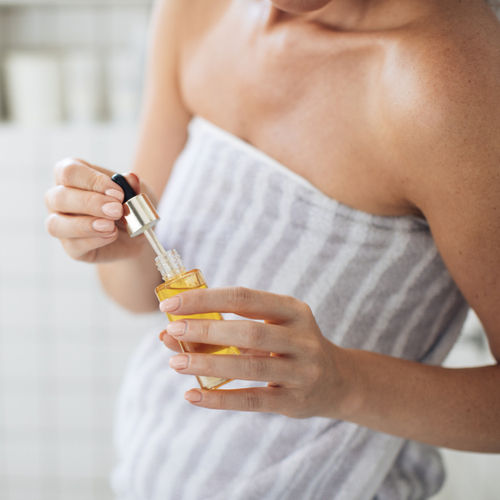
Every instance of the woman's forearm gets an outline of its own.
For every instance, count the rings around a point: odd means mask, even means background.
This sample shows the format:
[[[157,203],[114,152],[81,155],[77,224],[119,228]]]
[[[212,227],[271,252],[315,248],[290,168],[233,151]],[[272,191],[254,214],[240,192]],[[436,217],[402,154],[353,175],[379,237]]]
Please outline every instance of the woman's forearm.
[[[467,451],[500,453],[500,365],[473,368],[453,369],[431,366],[360,350],[346,350],[354,380],[353,391],[349,397],[350,402],[345,409],[348,414],[341,416],[346,420],[383,432],[432,445]]]
[[[158,306],[158,302],[153,291],[161,282],[161,276],[156,268],[154,260],[156,255],[149,245],[144,245],[139,255],[132,258],[121,260],[115,262],[98,265],[98,271],[101,282],[107,294],[123,307],[133,312],[148,312],[156,310]]]

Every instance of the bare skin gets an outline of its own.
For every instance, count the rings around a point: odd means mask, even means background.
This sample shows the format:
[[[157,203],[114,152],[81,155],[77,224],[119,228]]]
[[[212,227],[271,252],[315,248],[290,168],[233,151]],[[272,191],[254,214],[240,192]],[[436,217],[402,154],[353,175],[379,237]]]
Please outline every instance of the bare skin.
[[[157,4],[139,149],[134,170],[152,195],[160,197],[174,161],[188,138],[186,128],[192,115],[199,115],[245,140],[312,182],[329,196],[355,208],[379,215],[414,215],[426,218],[444,261],[460,289],[485,326],[493,356],[500,361],[500,163],[500,25],[483,0],[272,0],[189,0],[165,0]],[[296,418],[323,416],[343,419],[406,438],[462,450],[500,452],[500,366],[459,370],[431,367],[362,351],[341,349],[324,339],[308,306],[292,298],[239,288],[187,292],[160,305],[182,315],[217,310],[266,320],[266,324],[242,322],[232,334],[238,341],[225,342],[250,349],[246,356],[177,355],[170,362],[181,373],[269,381],[269,387],[241,390],[189,391],[185,397],[199,407],[278,412]],[[104,287],[119,302],[135,311],[149,311],[157,305],[151,290],[159,280],[148,249],[138,243],[126,243],[122,231],[92,232],[91,224],[104,203],[110,174],[104,171],[96,184],[91,167],[70,161],[56,170],[59,186],[48,193],[47,204],[52,214],[49,228],[74,258],[98,263]],[[177,351],[179,333],[188,341],[222,344],[227,340],[227,322],[188,321],[172,323],[162,337],[167,347]],[[88,200],[75,203],[75,188],[87,193]],[[119,215],[103,218],[118,221]]]

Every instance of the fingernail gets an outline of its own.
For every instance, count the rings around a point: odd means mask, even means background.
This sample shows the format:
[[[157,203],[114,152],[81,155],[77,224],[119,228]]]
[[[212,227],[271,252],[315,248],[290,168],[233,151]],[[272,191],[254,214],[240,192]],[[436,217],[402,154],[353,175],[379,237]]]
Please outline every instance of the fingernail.
[[[114,230],[115,226],[114,222],[106,219],[98,219],[93,222],[93,228],[97,231],[104,232],[108,232]]]
[[[180,354],[176,356],[172,357],[169,362],[170,366],[175,369],[182,369],[187,368],[187,367],[189,363],[189,356]]]
[[[105,191],[105,195],[112,197],[116,199],[121,202],[123,201],[124,197],[123,191],[122,193],[121,191],[114,189],[109,189]]]
[[[133,172],[129,172],[129,173],[125,175],[129,175],[135,178],[136,182],[140,184],[140,180],[138,176],[134,173]]]
[[[107,203],[102,206],[102,212],[106,215],[110,217],[118,217],[122,215],[122,206],[120,203],[114,202],[109,202],[111,203]]]
[[[175,336],[183,336],[185,333],[187,329],[187,322],[183,321],[177,321],[170,323],[167,327],[167,331],[170,335]]]
[[[178,297],[172,297],[174,298],[167,299],[161,302],[159,307],[162,312],[170,312],[176,310],[180,305],[180,298]]]
[[[193,403],[197,403],[201,402],[202,398],[202,395],[201,391],[196,390],[192,390],[187,392],[186,392],[184,398],[188,401]]]
[[[160,332],[159,336],[159,340],[163,342],[163,338],[166,333],[167,335],[167,330],[164,330]]]

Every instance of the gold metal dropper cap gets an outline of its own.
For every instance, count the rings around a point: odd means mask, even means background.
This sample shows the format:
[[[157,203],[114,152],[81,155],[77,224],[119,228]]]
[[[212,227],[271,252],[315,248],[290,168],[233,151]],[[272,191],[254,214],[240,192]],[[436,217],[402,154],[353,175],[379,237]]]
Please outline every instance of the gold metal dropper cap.
[[[126,201],[123,205],[123,215],[122,220],[130,236],[134,237],[155,226],[160,220],[160,218],[153,205],[146,194],[142,193]]]
[[[146,194],[142,193],[137,195],[128,183],[124,176],[120,174],[116,174],[110,179],[121,187],[124,193],[123,214],[121,219],[131,237],[137,236],[150,229],[161,220],[153,205]]]

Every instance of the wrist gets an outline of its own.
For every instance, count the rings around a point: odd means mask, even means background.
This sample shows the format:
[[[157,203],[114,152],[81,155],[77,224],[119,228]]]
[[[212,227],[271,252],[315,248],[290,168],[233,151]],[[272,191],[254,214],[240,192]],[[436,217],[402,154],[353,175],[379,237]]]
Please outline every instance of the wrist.
[[[357,354],[360,352],[354,349],[347,349],[334,346],[334,361],[338,376],[337,396],[334,411],[335,414],[331,417],[341,420],[351,421],[358,415],[363,405],[364,397],[363,383]]]

